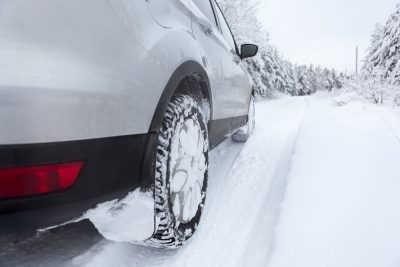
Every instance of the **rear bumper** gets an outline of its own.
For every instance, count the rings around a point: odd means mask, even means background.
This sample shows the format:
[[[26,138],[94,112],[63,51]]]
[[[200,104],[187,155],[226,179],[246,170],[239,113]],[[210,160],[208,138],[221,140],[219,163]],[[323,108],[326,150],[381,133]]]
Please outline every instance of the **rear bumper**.
[[[0,199],[0,234],[5,233],[27,231],[56,225],[81,216],[87,210],[102,202],[123,197],[129,192],[137,188],[151,188],[154,182],[151,178],[152,164],[147,164],[153,155],[152,145],[156,139],[155,133],[80,141],[24,145],[12,145],[0,146],[0,167],[27,166],[84,160],[85,164],[74,187],[66,191],[46,195],[23,198]]]

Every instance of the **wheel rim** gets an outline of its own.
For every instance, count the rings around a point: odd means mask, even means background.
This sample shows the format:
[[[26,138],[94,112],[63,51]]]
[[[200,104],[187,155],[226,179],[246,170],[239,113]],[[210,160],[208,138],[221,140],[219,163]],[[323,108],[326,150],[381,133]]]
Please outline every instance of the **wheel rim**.
[[[206,160],[204,153],[204,145],[205,141],[202,132],[200,124],[196,119],[191,118],[186,120],[177,127],[176,134],[171,143],[171,156],[170,167],[170,197],[172,205],[172,210],[178,224],[190,222],[196,215],[203,198],[202,191],[204,181],[205,173],[207,169]]]

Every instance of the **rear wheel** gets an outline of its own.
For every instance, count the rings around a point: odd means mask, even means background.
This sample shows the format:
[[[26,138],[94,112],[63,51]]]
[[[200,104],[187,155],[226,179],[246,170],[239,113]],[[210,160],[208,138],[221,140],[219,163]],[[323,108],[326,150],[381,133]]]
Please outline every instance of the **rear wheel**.
[[[237,130],[237,132],[232,135],[232,137],[233,141],[238,142],[246,142],[250,136],[254,133],[255,127],[255,103],[254,98],[255,97],[251,96],[250,105],[249,107],[248,120],[247,124],[241,128]]]
[[[158,138],[155,183],[155,234],[146,242],[153,246],[167,248],[174,248],[182,246],[194,233],[200,220],[205,201],[208,175],[208,132],[204,114],[196,101],[189,96],[179,95],[172,99],[165,114]]]

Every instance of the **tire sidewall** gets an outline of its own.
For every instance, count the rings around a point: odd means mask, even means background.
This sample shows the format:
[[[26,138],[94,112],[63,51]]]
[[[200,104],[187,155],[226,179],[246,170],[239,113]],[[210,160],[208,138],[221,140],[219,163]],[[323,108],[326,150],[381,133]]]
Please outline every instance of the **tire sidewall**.
[[[160,130],[157,148],[157,155],[155,189],[155,216],[156,230],[154,236],[149,240],[151,245],[160,247],[173,248],[182,246],[194,233],[199,223],[205,202],[208,182],[208,164],[209,160],[208,153],[208,130],[204,115],[198,103],[192,98],[188,96],[179,95],[174,97],[169,105]],[[176,227],[177,223],[172,208],[170,180],[171,180],[171,152],[172,140],[178,132],[180,126],[188,119],[194,119],[199,123],[204,142],[203,149],[206,165],[206,170],[204,174],[203,186],[201,191],[202,197],[202,201],[198,208],[196,215],[188,223],[182,224]],[[159,159],[163,157],[164,163]],[[161,239],[164,244],[159,244]],[[165,164],[163,167],[159,164]]]

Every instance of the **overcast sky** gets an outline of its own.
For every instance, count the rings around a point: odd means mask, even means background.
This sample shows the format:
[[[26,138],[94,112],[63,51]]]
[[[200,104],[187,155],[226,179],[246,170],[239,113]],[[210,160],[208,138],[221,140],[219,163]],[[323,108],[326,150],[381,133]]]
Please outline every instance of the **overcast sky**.
[[[260,17],[265,27],[269,31],[272,43],[276,45],[285,57],[296,63],[303,64],[308,64],[312,63],[337,69],[341,71],[354,71],[355,59],[355,48],[357,44],[360,48],[360,57],[364,55],[369,43],[371,33],[376,23],[385,23],[390,14],[394,11],[395,6],[400,0],[261,0],[262,6]]]

